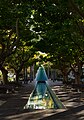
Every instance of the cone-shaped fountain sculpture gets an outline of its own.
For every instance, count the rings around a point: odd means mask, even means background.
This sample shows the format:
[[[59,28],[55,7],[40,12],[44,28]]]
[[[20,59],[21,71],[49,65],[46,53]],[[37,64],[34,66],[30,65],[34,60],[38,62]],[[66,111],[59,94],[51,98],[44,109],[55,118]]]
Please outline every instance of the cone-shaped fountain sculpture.
[[[39,67],[39,68],[37,72],[35,80],[37,81],[41,81],[41,82],[49,80],[48,79],[48,78],[46,74],[45,70],[43,66]]]
[[[35,80],[37,81],[35,88],[32,93],[31,93],[27,103],[24,107],[24,109],[30,109],[28,108],[35,109],[44,109],[51,108],[60,109],[58,108],[62,109],[65,108],[63,104],[62,103],[55,94],[52,90],[48,85],[46,81],[48,80],[48,78],[46,74],[45,70],[43,66],[39,67],[39,68],[37,72]]]

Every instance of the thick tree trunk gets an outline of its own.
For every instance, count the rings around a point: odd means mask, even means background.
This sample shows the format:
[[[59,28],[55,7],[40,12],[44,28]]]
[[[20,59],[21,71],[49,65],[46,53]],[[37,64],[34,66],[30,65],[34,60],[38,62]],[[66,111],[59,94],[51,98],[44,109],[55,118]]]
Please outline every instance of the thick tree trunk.
[[[4,84],[8,84],[8,71],[3,67],[1,67],[1,69],[3,77],[3,82]]]
[[[68,82],[68,75],[67,74],[63,74],[63,82],[66,83]]]
[[[76,67],[71,67],[72,71],[74,72],[75,78],[75,84],[80,84],[81,82],[80,81],[82,73],[82,62],[77,59],[77,63]]]
[[[80,75],[77,71],[75,74],[75,84],[80,84]]]
[[[68,80],[68,76],[67,75],[63,75],[64,81],[67,82]]]

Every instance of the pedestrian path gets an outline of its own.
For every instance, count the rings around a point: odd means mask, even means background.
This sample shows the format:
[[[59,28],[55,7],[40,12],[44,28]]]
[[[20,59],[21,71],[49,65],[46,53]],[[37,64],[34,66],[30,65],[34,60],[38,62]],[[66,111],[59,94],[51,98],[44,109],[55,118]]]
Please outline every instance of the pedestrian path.
[[[63,86],[62,85],[60,89],[60,86],[55,86],[51,88],[53,89],[53,90],[63,103],[65,105],[67,109],[73,108],[81,105],[84,104],[84,101],[82,101],[84,98],[80,95],[84,94],[80,92],[76,92],[75,89],[71,90],[71,87],[69,88],[70,87],[66,88]]]
[[[0,95],[0,99],[2,102],[2,104],[0,104],[0,120],[40,120],[38,119],[48,120],[46,119],[51,120],[49,119],[56,120],[54,119],[59,120],[84,120],[84,101],[81,100],[81,92],[76,92],[73,88],[72,91],[70,87],[66,87],[61,84],[63,83],[49,81],[48,84],[51,85],[52,90],[54,91],[57,96],[58,96],[63,103],[65,105],[66,109],[60,109],[58,110],[54,109],[38,110],[24,110],[23,108],[27,101],[29,96],[33,89],[35,84],[35,82],[29,83],[30,84],[25,84],[23,88],[22,86],[19,91],[15,91],[15,93],[13,94]],[[63,117],[60,117],[61,116]]]

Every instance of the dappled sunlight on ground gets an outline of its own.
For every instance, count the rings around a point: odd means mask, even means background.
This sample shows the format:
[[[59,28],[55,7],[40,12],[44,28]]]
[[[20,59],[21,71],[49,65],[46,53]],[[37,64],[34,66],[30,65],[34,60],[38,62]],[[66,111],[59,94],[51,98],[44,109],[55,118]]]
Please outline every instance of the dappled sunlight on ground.
[[[2,100],[0,100],[0,106],[4,104],[6,101]]]
[[[84,110],[79,112],[78,112],[74,115],[78,116],[76,117],[79,118],[79,120],[84,120]]]
[[[24,106],[27,102],[30,95],[30,94],[34,88],[35,82],[29,83],[30,84],[25,84],[24,87],[23,87],[18,91],[14,94],[5,94],[1,95],[0,93],[0,120],[37,120],[41,119],[46,120],[52,120],[50,119],[55,120],[55,119],[58,120],[84,120],[84,101],[81,101],[82,97],[81,92],[79,92],[79,93],[68,87],[69,88],[64,88],[64,86],[60,85],[59,84],[59,83],[54,82],[54,83],[50,81],[49,80],[49,85],[51,82],[51,87],[52,89],[62,102],[65,105],[66,109],[52,109],[38,110],[34,110],[30,109],[29,111],[29,109],[25,110],[23,108]]]
[[[20,111],[15,114],[6,116],[5,119],[12,120],[18,120],[16,119],[21,120],[29,120],[27,119],[32,120],[36,120],[44,118],[48,116],[54,115],[56,113],[62,112],[66,110],[62,109],[57,110],[53,109],[55,110],[51,109],[48,109],[44,110],[30,110],[24,111]],[[2,118],[3,120],[3,117]]]

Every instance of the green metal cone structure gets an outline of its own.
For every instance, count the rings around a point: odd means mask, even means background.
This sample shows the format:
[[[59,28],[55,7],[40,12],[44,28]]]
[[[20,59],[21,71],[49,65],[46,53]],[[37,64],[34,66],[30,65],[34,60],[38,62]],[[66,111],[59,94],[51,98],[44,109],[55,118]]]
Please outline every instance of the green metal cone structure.
[[[30,96],[27,103],[24,107],[24,109],[30,109],[28,108],[33,109],[46,109],[51,108],[60,109],[64,109],[65,108],[63,104],[62,103],[55,94],[49,86],[46,81],[48,80],[44,67],[39,67],[39,68],[36,75],[36,79],[35,80],[37,81],[36,85],[34,89],[30,95]]]

